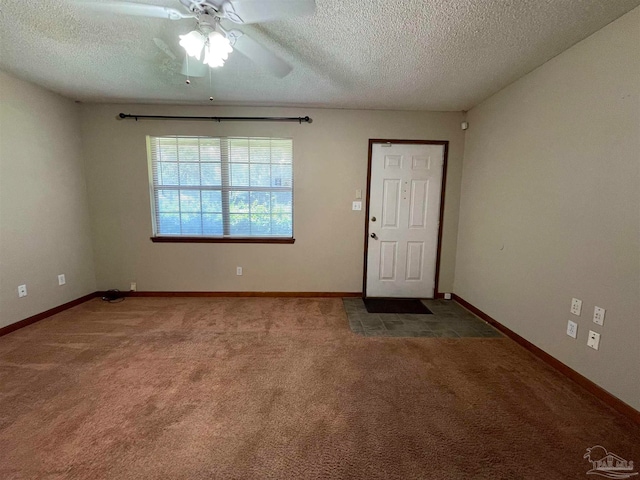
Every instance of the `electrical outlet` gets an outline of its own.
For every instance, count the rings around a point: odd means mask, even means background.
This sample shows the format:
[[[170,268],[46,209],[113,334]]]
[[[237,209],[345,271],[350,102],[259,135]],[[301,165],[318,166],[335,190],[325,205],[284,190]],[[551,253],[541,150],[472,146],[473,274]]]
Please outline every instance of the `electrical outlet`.
[[[570,312],[576,316],[580,316],[581,312],[582,305],[582,301],[576,298],[572,298],[572,300]]]
[[[600,334],[598,333],[590,330],[588,338],[587,345],[595,350],[599,350]]]
[[[577,323],[570,320],[569,319],[567,326],[567,332],[566,330],[567,335],[575,339],[577,336],[578,325]]]
[[[352,210],[355,211],[361,211],[362,209],[362,202],[360,201],[353,201],[352,204]]]
[[[26,284],[24,284],[19,286],[18,287],[18,297],[21,298],[27,296],[27,288]]]
[[[450,300],[451,298],[451,293],[444,293],[444,299],[446,300]]]
[[[594,309],[593,322],[601,326],[603,325],[606,310],[600,307],[596,306]]]
[[[135,282],[131,282],[130,285],[130,291],[134,292],[137,291],[137,283]]]
[[[58,274],[58,282],[59,286],[65,285],[66,283],[66,278],[64,274],[60,274],[59,276]]]
[[[243,274],[243,268],[241,266],[237,266],[236,271],[236,275],[238,276],[242,276]]]

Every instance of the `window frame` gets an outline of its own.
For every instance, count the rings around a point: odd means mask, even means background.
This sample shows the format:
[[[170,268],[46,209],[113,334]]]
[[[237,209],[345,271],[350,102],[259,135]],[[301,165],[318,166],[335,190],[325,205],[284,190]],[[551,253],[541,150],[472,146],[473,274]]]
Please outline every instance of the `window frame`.
[[[152,235],[149,239],[155,243],[234,243],[257,244],[295,244],[294,231],[294,182],[293,139],[288,137],[265,137],[219,136],[187,135],[146,135],[146,142],[148,161],[149,189],[152,226]],[[153,169],[154,165],[151,143],[155,138],[206,138],[223,140],[238,139],[260,139],[287,140],[291,141],[291,152],[292,156],[291,169],[291,236],[261,236],[257,235],[247,236],[221,235],[217,236],[211,235],[187,235],[179,234],[175,235],[159,234],[158,229],[156,211],[156,190],[163,187],[155,185]],[[230,183],[230,173],[222,174],[220,187],[214,189],[223,192],[234,188]],[[229,171],[229,167],[232,163],[227,155],[220,155],[221,169]],[[203,184],[198,186],[188,186],[187,189],[201,192],[212,188],[202,188]],[[274,192],[279,190],[272,187],[256,187],[258,191]],[[222,214],[224,223],[229,222],[228,218],[224,220],[224,215],[229,215],[228,207]],[[253,191],[252,186],[238,187],[246,191]],[[225,186],[225,178],[228,183]]]

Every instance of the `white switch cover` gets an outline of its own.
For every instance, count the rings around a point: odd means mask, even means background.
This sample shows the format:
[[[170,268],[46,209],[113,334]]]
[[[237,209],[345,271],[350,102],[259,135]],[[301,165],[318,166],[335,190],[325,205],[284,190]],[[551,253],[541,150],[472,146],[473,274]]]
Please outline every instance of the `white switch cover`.
[[[572,298],[572,300],[570,312],[575,315],[580,316],[581,313],[582,301],[576,298]]]
[[[593,322],[597,324],[602,326],[604,321],[605,314],[606,310],[602,308],[597,306],[594,309],[594,311]]]
[[[362,197],[362,191],[361,189],[357,189],[356,191],[355,198],[357,199],[361,199]]]
[[[66,283],[66,279],[64,274],[60,274],[59,276],[58,274],[58,280],[59,286],[65,285]]]
[[[354,201],[352,204],[352,210],[355,211],[361,211],[362,209],[362,202],[360,201]]]
[[[239,276],[242,276],[243,274],[243,270],[241,266],[238,266],[236,270],[236,274]]]
[[[18,296],[21,298],[27,296],[27,289],[26,285],[21,285],[19,286],[18,287]]]
[[[589,333],[587,345],[592,348],[596,350],[599,348],[600,334],[596,332],[590,330]]]
[[[570,320],[569,319],[567,326],[567,335],[575,339],[577,336],[578,325],[577,323]]]

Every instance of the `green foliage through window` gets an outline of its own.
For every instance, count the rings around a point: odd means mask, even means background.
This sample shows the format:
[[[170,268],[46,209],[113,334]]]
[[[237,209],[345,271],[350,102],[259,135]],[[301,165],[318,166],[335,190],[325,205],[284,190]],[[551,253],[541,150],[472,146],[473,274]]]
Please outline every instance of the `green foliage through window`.
[[[293,165],[292,140],[276,138],[225,138],[172,136],[168,137],[148,137],[153,196],[154,235],[163,236],[254,237],[293,237]]]

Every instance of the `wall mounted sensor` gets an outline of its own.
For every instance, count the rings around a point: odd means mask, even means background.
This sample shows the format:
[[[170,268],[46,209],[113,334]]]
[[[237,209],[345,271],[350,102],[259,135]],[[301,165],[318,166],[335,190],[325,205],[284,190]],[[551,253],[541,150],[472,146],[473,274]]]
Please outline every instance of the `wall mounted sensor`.
[[[469,123],[465,121],[461,122],[461,129],[463,130],[467,130],[469,127]]]

